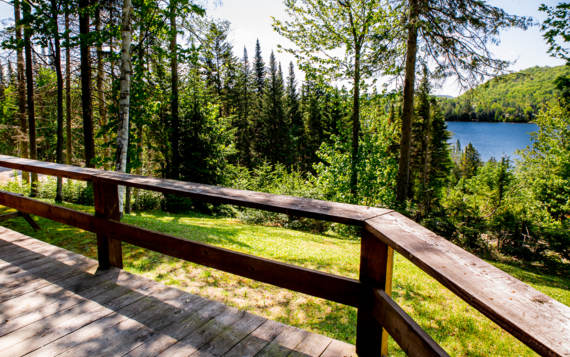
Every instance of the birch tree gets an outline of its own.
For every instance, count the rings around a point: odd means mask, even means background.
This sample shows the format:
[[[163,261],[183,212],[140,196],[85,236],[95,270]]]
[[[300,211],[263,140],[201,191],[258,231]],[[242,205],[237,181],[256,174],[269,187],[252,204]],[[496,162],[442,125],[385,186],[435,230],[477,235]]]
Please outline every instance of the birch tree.
[[[116,171],[122,172],[126,172],[129,135],[130,90],[131,82],[131,73],[132,69],[131,62],[132,20],[133,8],[131,0],[123,0],[121,31],[121,51],[120,74],[119,122],[119,127],[117,139]],[[123,213],[125,190],[125,186],[119,186],[119,207],[121,214]]]

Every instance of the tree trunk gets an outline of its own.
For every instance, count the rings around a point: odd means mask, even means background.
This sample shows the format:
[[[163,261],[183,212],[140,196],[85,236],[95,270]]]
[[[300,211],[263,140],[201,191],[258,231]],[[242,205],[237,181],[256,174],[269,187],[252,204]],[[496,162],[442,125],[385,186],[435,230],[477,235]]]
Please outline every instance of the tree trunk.
[[[117,139],[117,153],[116,170],[122,172],[126,172],[129,135],[130,90],[131,80],[131,48],[132,32],[131,21],[133,8],[131,0],[124,0],[122,12],[121,37],[121,53],[120,76],[119,120],[119,129]],[[124,205],[125,187],[119,185],[119,209],[122,215]]]
[[[71,51],[70,40],[69,36],[70,26],[69,9],[66,3],[65,18],[65,30],[66,52],[66,76],[65,80],[66,112],[66,163],[71,165],[72,161],[72,119],[71,86]]]
[[[409,192],[408,188],[409,184],[409,164],[411,140],[411,127],[414,107],[413,106],[415,79],[415,72],[417,45],[417,29],[418,7],[418,0],[409,0],[409,5],[408,32],[406,58],[404,87],[400,150],[399,166],[397,186],[397,201],[402,206],[408,197]]]
[[[181,162],[179,146],[180,131],[179,110],[178,76],[177,42],[177,29],[176,18],[175,3],[171,2],[170,7],[170,24],[171,28],[170,39],[171,73],[171,126],[170,131],[172,151],[171,172],[169,178],[178,179]]]
[[[353,123],[352,146],[351,171],[351,176],[350,187],[352,196],[356,201],[357,195],[358,175],[357,168],[359,152],[359,142],[360,120],[360,47],[356,45],[355,52],[354,68],[353,101],[353,110],[352,119]]]
[[[430,211],[430,192],[428,192],[428,182],[430,174],[430,165],[431,163],[430,156],[431,123],[431,103],[423,119],[422,134],[422,165],[421,182],[422,202],[420,208],[420,213],[422,218],[426,218]],[[429,97],[428,102],[429,104]]]
[[[61,56],[60,39],[58,23],[58,11],[57,0],[50,0],[53,25],[54,52],[55,66],[57,82],[57,132],[56,155],[56,162],[61,164],[63,161],[63,88],[63,78],[61,66]],[[58,202],[62,202],[63,198],[62,187],[62,177],[57,178],[56,194],[55,201]]]
[[[31,28],[29,25],[25,25],[24,32],[24,42],[26,74],[27,100],[29,137],[30,159],[37,159],[36,134],[34,99],[34,85],[31,40]],[[31,187],[30,196],[33,197],[37,195],[37,189],[38,179],[37,174],[32,173],[31,178]],[[31,8],[29,3],[23,2],[22,6],[25,22],[30,20],[31,16]]]
[[[96,44],[97,64],[96,82],[97,96],[98,107],[99,127],[104,127],[107,123],[107,112],[105,102],[105,92],[103,86],[105,78],[103,63],[103,54],[102,43],[99,39]],[[101,6],[98,6],[95,13],[95,22],[96,32],[99,33],[101,32]],[[108,157],[111,155],[109,150],[110,146],[105,145],[105,156]],[[105,132],[105,142],[109,144],[109,138],[107,132]]]
[[[15,25],[16,39],[18,43],[17,52],[17,80],[18,86],[17,90],[18,104],[18,115],[20,123],[21,134],[20,145],[20,156],[24,158],[29,158],[28,145],[28,127],[26,117],[26,89],[24,67],[24,58],[23,51],[19,44],[22,42],[22,31],[20,13],[20,0],[14,0],[14,11]],[[25,171],[22,171],[22,179],[25,183],[29,183],[29,173]]]
[[[89,0],[79,0],[79,22],[80,36],[81,78],[83,123],[84,141],[84,153],[85,163],[87,167],[94,167],[95,150],[94,147],[94,133],[92,111],[91,64],[90,64],[89,41],[90,23],[89,18]]]

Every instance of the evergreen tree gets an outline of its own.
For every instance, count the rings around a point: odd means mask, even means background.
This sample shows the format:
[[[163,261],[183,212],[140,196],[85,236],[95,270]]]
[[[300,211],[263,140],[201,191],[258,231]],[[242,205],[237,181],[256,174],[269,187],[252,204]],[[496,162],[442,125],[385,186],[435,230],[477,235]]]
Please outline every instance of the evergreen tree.
[[[428,178],[426,187],[425,202],[424,206],[426,215],[428,215],[435,209],[440,207],[439,201],[442,196],[444,188],[447,186],[451,169],[453,164],[452,164],[448,142],[450,138],[450,133],[447,129],[444,115],[436,100],[432,97],[432,109],[430,137],[430,158],[430,172]]]
[[[238,83],[239,93],[239,108],[236,121],[236,137],[237,159],[237,163],[247,167],[251,167],[251,127],[249,123],[249,118],[251,107],[251,71],[246,47],[244,47],[242,62],[242,67],[239,73]]]
[[[302,115],[300,108],[299,98],[297,92],[297,85],[295,77],[294,67],[292,61],[289,64],[289,73],[287,79],[286,109],[287,123],[290,129],[289,134],[290,134],[291,150],[291,162],[293,166],[299,168],[302,160],[302,144],[304,129]]]
[[[471,143],[469,143],[465,148],[461,158],[460,167],[462,177],[467,179],[472,177],[476,174],[478,169],[481,164],[480,156],[478,152]]]
[[[408,189],[413,195],[415,199],[420,205],[420,215],[425,216],[426,210],[426,194],[430,165],[429,155],[430,147],[431,112],[430,91],[427,69],[424,65],[423,77],[419,87],[417,98],[418,105],[417,106],[412,128],[412,140],[410,160],[410,186]]]
[[[281,68],[276,63],[273,51],[270,56],[268,77],[266,83],[263,100],[263,109],[261,119],[258,123],[259,127],[257,132],[258,136],[256,139],[256,150],[259,156],[267,160],[271,163],[286,163],[290,148],[288,142],[289,134],[289,129],[286,123],[283,100],[284,98],[284,86]]]
[[[322,95],[322,92],[316,83],[313,80],[309,79],[305,82],[303,97],[303,111],[305,127],[305,152],[304,167],[303,169],[307,171],[312,169],[312,164],[318,161],[316,153],[323,141],[323,120],[320,99]]]
[[[432,58],[436,66],[436,72],[443,74],[455,74],[460,83],[479,80],[483,77],[494,74],[498,70],[503,70],[508,66],[508,62],[494,58],[488,48],[488,43],[497,43],[499,30],[503,28],[516,27],[526,29],[531,20],[509,14],[499,8],[478,0],[401,0],[402,8],[406,11],[405,18],[401,23],[407,33],[405,63],[405,74],[403,90],[403,110],[401,124],[401,138],[397,193],[398,201],[401,205],[409,197],[410,161],[412,119],[414,110],[414,98],[417,52],[423,46],[428,49],[425,55]]]
[[[253,67],[254,67],[255,83],[255,88],[259,96],[262,94],[265,86],[265,64],[263,60],[260,45],[259,40],[256,41],[255,55]]]

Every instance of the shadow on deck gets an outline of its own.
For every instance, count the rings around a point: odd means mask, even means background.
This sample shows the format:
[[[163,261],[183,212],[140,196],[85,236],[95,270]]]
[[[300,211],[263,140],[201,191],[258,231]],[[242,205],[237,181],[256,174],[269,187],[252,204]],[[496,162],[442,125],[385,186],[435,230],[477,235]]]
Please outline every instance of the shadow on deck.
[[[0,350],[4,356],[91,356],[96,355],[165,356],[354,356],[354,346],[276,322],[208,300],[118,269],[98,270],[96,261],[7,229],[0,226]]]

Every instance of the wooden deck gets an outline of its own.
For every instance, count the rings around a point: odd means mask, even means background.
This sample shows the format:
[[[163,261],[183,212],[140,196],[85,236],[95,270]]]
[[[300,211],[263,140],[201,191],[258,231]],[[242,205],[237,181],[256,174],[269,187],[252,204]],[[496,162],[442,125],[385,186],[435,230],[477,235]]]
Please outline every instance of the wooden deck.
[[[354,356],[354,346],[333,339],[279,323],[196,296],[114,268],[97,272],[97,262],[85,257],[37,240],[0,226],[0,356],[7,356],[156,356]]]

